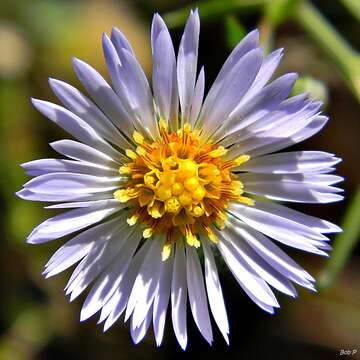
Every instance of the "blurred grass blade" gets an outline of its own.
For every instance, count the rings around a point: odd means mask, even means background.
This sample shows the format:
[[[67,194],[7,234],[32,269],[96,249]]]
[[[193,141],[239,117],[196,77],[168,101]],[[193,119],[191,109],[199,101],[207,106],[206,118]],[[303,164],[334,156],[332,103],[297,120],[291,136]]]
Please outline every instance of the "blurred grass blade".
[[[266,4],[264,11],[264,15],[270,23],[274,26],[278,26],[282,24],[291,15],[295,8],[299,0],[275,0]]]
[[[221,1],[217,0],[208,0],[206,1],[196,2],[192,4],[175,11],[170,12],[164,15],[164,19],[169,27],[169,28],[173,28],[181,26],[185,23],[191,9],[198,8],[200,13],[201,19],[202,21],[206,21],[212,19],[212,18],[219,19],[219,17],[229,14],[240,13],[256,10],[264,4],[269,2],[272,0],[225,0]]]
[[[242,24],[238,21],[236,17],[232,15],[228,15],[225,19],[226,41],[229,48],[230,49],[234,48],[239,42],[246,34],[246,31]]]
[[[265,5],[261,21],[260,22],[259,27],[261,38],[260,37],[261,44],[266,54],[270,52],[273,48],[274,39],[276,30],[281,24],[291,17],[294,10],[299,0],[273,0]]]
[[[343,4],[354,17],[359,21],[360,21],[360,1],[358,0],[341,0],[341,1]]]
[[[345,265],[360,236],[360,223],[359,219],[360,209],[360,186],[359,186],[351,203],[346,212],[343,224],[343,232],[338,235],[335,240],[333,253],[322,273],[319,275],[318,286],[320,290],[325,289],[331,286],[337,276],[341,271]]]
[[[318,79],[307,75],[299,77],[295,84],[291,93],[293,96],[305,93],[309,93],[312,98],[322,101],[325,107],[327,107],[329,99],[328,89],[324,83]]]
[[[359,102],[360,102],[360,57],[316,8],[309,2],[305,0],[300,2],[295,11],[294,14],[296,20],[313,39],[325,52],[338,69],[349,87]]]

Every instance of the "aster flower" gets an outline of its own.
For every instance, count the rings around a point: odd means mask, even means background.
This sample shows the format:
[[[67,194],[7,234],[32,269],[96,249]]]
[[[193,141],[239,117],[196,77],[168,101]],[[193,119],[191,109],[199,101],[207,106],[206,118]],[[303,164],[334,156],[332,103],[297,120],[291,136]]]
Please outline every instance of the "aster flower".
[[[110,37],[103,35],[103,49],[112,84],[112,88],[95,69],[75,58],[73,66],[89,97],[62,81],[50,79],[50,86],[64,107],[40,100],[31,100],[36,109],[77,139],[52,142],[51,147],[67,159],[41,159],[22,164],[28,174],[34,176],[17,195],[24,199],[57,203],[47,208],[68,210],[39,224],[28,237],[28,243],[39,244],[70,235],[75,236],[59,248],[45,266],[45,277],[53,276],[78,263],[66,286],[66,294],[73,300],[90,288],[81,311],[81,321],[101,312],[99,321],[107,331],[123,314],[125,322],[130,319],[131,334],[135,344],[142,340],[152,322],[157,346],[162,342],[167,311],[170,306],[174,332],[182,349],[187,345],[187,300],[194,320],[203,337],[211,344],[213,340],[210,313],[228,343],[229,326],[214,254],[220,254],[243,290],[260,308],[272,314],[279,305],[271,287],[292,297],[296,296],[295,284],[314,291],[314,278],[293,261],[276,243],[321,255],[331,249],[325,234],[341,231],[336,225],[291,209],[276,202],[327,203],[342,200],[341,189],[332,186],[343,179],[331,174],[339,160],[333,154],[316,151],[275,152],[311,137],[325,125],[328,119],[320,113],[321,104],[304,94],[288,98],[297,77],[293,72],[269,82],[283,55],[281,48],[264,57],[256,30],[248,34],[236,47],[226,61],[204,100],[205,77],[203,68],[197,73],[199,17],[195,9],[188,18],[176,58],[169,32],[159,14],[154,16],[151,32],[153,71],[151,89],[130,45],[122,33],[114,27]]]

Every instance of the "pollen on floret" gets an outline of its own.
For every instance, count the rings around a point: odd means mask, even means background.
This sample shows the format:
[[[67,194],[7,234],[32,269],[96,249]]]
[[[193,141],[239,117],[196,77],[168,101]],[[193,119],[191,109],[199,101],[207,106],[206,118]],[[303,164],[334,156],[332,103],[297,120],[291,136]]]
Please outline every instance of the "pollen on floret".
[[[119,168],[119,173],[122,174],[131,174],[131,168],[128,166],[124,165]]]
[[[126,149],[125,152],[127,157],[128,157],[133,160],[136,160],[137,156],[137,155],[134,151],[130,149]]]
[[[139,132],[135,131],[134,130],[133,137],[133,138],[136,143],[141,145],[142,143],[143,145],[144,139],[144,138]]]
[[[145,239],[150,238],[153,234],[153,229],[151,228],[146,228],[143,232],[143,236]]]
[[[169,257],[171,253],[172,244],[170,243],[166,243],[163,247],[161,255],[162,259],[162,261],[166,261]]]
[[[189,246],[200,247],[199,235],[203,232],[212,243],[218,241],[212,227],[223,228],[226,218],[226,209],[230,201],[240,202],[249,205],[253,204],[253,200],[243,195],[244,187],[240,176],[231,171],[234,167],[238,170],[238,166],[249,160],[249,156],[244,154],[234,160],[226,160],[222,157],[228,152],[225,147],[202,142],[199,134],[191,130],[190,124],[186,123],[183,128],[172,132],[168,132],[168,124],[161,118],[159,124],[160,139],[149,143],[137,130],[133,134],[133,138],[137,146],[136,150],[126,150],[126,155],[130,160],[119,168],[119,172],[128,178],[124,188],[114,191],[114,199],[127,204],[134,210],[132,216],[126,220],[131,227],[139,221],[144,225],[143,238],[149,238],[157,234],[162,234],[166,236],[166,241],[162,251],[162,259],[166,260],[170,255],[173,242],[183,238]]]
[[[132,226],[136,224],[138,220],[139,216],[135,214],[133,215],[127,219],[127,222],[129,226]]]

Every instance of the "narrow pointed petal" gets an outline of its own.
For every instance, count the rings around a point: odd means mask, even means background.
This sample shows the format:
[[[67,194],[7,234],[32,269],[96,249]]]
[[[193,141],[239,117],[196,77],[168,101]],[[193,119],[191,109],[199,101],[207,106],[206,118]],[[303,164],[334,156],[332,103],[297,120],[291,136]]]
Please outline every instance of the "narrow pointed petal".
[[[180,44],[177,61],[177,73],[179,97],[181,107],[182,119],[188,119],[190,112],[190,108],[194,92],[196,78],[198,54],[198,49],[200,26],[200,21],[198,11],[196,10],[191,13],[187,21],[183,35]]]
[[[153,88],[155,101],[159,109],[160,116],[170,123],[172,129],[177,131],[178,105],[179,104],[176,73],[176,61],[175,54],[171,38],[168,30],[164,22],[160,16],[156,14],[153,19],[151,34],[152,47],[153,67]]]
[[[153,323],[155,338],[157,346],[161,345],[163,338],[166,319],[167,310],[170,298],[171,288],[171,275],[173,267],[173,255],[172,252],[170,256],[163,265],[161,274],[155,296],[154,300],[153,311]]]
[[[221,332],[224,337],[227,344],[229,344],[228,333],[229,335],[229,328],[228,319],[220,283],[217,269],[214,257],[211,249],[207,239],[202,239],[202,244],[204,252],[205,270],[205,276],[207,291],[209,302],[210,307],[215,320]]]
[[[201,333],[208,343],[211,345],[213,339],[211,326],[205,289],[199,258],[194,247],[186,246],[186,267],[189,301],[194,320]]]
[[[183,350],[187,347],[187,339],[186,310],[187,295],[186,272],[186,265],[184,247],[180,244],[181,245],[176,244],[174,264],[171,287],[171,295],[172,317],[172,321],[174,329],[175,334],[180,345]]]
[[[110,215],[122,209],[125,205],[113,200],[104,200],[102,202],[87,208],[81,208],[69,211],[60,215],[58,215],[45,221],[36,227],[28,237],[27,242],[30,243],[41,243],[57,239],[61,237],[82,229],[98,222]]]

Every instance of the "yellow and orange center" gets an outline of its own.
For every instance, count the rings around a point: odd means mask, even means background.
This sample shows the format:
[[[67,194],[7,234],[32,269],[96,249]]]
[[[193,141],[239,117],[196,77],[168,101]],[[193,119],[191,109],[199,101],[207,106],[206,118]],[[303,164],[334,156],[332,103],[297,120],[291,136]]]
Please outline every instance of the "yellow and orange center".
[[[216,242],[216,237],[211,228],[213,224],[222,228],[226,215],[226,211],[229,201],[237,201],[251,205],[253,201],[243,195],[243,185],[231,170],[249,160],[249,156],[243,155],[234,160],[227,160],[223,158],[227,151],[221,146],[214,144],[203,144],[198,134],[190,129],[189,125],[185,124],[183,128],[175,132],[168,132],[165,125],[160,126],[161,140],[150,143],[146,142],[141,134],[135,131],[133,137],[138,146],[136,151],[127,150],[126,154],[129,159],[127,164],[120,167],[119,173],[129,176],[124,188],[115,191],[114,196],[118,201],[128,202],[133,212],[128,221],[129,225],[134,225],[138,220],[146,225],[142,235],[147,239],[157,232],[166,235],[166,240],[162,255],[164,260],[169,256],[173,242],[180,237],[185,239],[190,246],[200,247],[200,242],[198,237],[203,231],[211,241]]]

